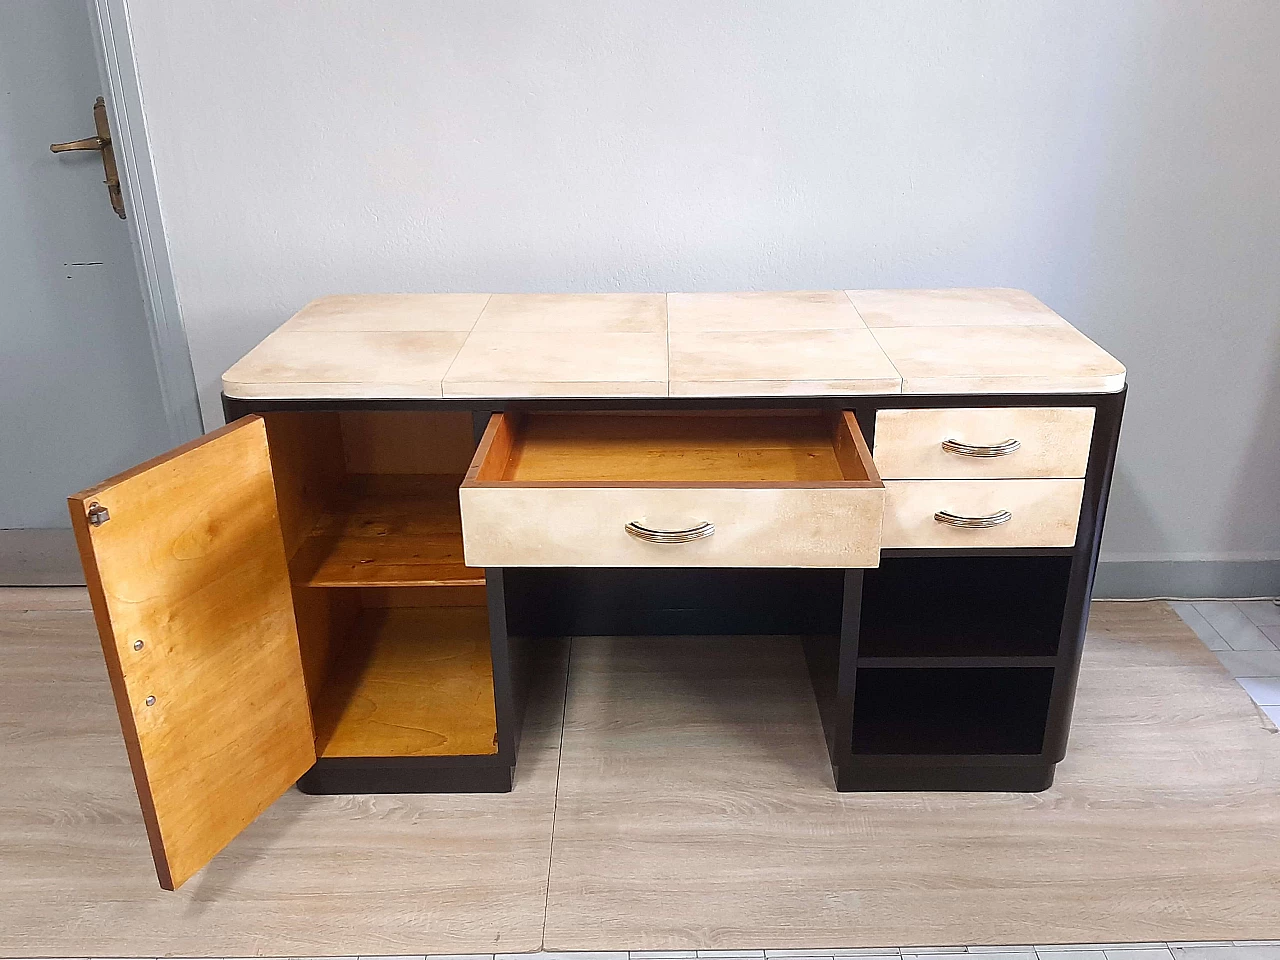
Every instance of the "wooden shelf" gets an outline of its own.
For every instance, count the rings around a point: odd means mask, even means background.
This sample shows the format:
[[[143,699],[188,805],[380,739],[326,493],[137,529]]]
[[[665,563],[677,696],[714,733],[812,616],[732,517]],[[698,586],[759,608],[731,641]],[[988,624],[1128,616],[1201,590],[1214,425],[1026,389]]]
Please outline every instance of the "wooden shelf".
[[[314,713],[318,757],[409,757],[495,754],[497,729],[487,613],[483,606],[372,608],[362,612],[353,634],[334,660]]]
[[[484,586],[484,571],[463,564],[461,524],[457,492],[461,477],[426,475],[352,475],[299,546],[290,564],[294,584],[316,587]]]

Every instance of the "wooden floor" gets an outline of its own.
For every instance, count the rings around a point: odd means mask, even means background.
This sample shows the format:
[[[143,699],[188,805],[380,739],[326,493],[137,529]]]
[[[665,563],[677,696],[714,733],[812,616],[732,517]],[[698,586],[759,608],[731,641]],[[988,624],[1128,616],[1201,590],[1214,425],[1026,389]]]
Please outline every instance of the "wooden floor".
[[[816,711],[794,640],[750,639],[573,640],[568,701],[555,683],[544,685],[524,740],[516,790],[508,796],[308,797],[292,791],[177,894],[158,890],[83,592],[0,590],[0,956],[331,956],[593,950],[1265,939],[1280,935],[1280,737],[1188,629],[1162,604],[1096,605],[1081,678],[1071,750],[1052,789],[1040,795],[835,794],[825,762]]]

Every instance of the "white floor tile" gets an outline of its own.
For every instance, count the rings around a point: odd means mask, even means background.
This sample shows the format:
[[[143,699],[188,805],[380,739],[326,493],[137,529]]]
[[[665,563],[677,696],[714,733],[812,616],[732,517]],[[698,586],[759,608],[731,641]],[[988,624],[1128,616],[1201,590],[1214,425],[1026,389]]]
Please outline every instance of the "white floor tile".
[[[1175,601],[1168,604],[1179,616],[1196,634],[1208,649],[1216,651],[1230,649],[1226,642],[1216,630],[1189,601]]]
[[[1130,949],[1126,948],[1108,948],[1105,952],[1106,960],[1173,960],[1173,954],[1168,946]]]
[[[1254,651],[1246,652],[1230,651],[1215,651],[1216,656],[1233,678],[1280,676],[1280,651]]]
[[[697,950],[697,958],[712,958],[712,960],[743,960],[747,958],[763,960],[766,953],[762,950]]]
[[[859,948],[796,950],[765,950],[766,958],[789,958],[793,959],[801,957],[821,957],[834,959],[856,957],[865,960],[882,960],[899,956],[898,947],[867,947]]]
[[[1278,648],[1280,648],[1280,624],[1268,624],[1259,627],[1263,634]]]
[[[1259,627],[1252,622],[1238,606],[1228,601],[1199,601],[1192,605],[1221,636],[1232,650],[1240,651],[1263,650],[1276,650],[1275,646]]]
[[[1280,677],[1246,678],[1241,677],[1237,680],[1257,704],[1263,706],[1280,705]]]
[[[671,951],[629,951],[630,960],[694,960],[697,955],[695,950],[681,951],[675,950]]]
[[[1085,952],[1108,951],[1120,951],[1167,948],[1167,944],[1163,942],[1145,942],[1123,943],[1112,942],[1110,943],[1089,943],[1046,945],[1036,945],[1036,953],[1054,953],[1053,960],[1059,960],[1057,953],[1064,951],[1081,951]]]
[[[792,960],[817,957],[830,958],[847,958],[852,957],[865,958],[876,958],[895,957],[899,956],[897,948],[883,947],[869,948],[823,949],[801,949],[765,950],[766,958],[786,958]]]
[[[1267,716],[1277,728],[1280,728],[1280,705],[1268,705],[1259,707]]]
[[[1234,945],[1234,941],[1171,941],[1168,945],[1172,949],[1191,947],[1220,946],[1230,946]]]
[[[1270,600],[1262,600],[1258,601],[1237,601],[1236,604],[1252,622],[1260,626],[1280,624],[1280,605]]]
[[[1280,943],[1255,942],[1243,942],[1232,946],[1179,947],[1174,950],[1175,960],[1280,960]]]
[[[1088,950],[1084,949],[1078,950],[1071,949],[1046,951],[1042,947],[1042,952],[1038,952],[1038,956],[1050,957],[1054,960],[1106,960],[1105,952],[1101,950]]]

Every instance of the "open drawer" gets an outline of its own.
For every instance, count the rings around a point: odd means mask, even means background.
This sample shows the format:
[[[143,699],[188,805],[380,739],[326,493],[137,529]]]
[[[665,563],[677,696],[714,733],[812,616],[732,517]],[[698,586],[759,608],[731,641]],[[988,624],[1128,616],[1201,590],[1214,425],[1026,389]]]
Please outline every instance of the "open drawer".
[[[884,490],[853,413],[821,411],[694,411],[690,412],[510,413],[493,415],[460,490],[465,563],[473,567],[565,566],[570,567],[873,567],[879,562]]]

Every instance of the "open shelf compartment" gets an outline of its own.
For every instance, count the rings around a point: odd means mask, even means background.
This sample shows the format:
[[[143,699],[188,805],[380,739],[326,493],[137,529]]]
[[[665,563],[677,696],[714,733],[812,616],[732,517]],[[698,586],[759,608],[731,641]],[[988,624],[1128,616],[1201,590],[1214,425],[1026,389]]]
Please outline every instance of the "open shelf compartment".
[[[280,522],[293,585],[293,604],[319,758],[485,757],[498,753],[494,681],[484,571],[464,566],[457,490],[475,447],[469,414],[379,411],[274,413],[265,415]]]
[[[298,585],[333,587],[455,586],[484,584],[484,571],[464,565],[458,489],[470,461],[474,443],[469,414],[404,412],[267,414],[266,418],[280,515],[293,582]]]
[[[1054,670],[1050,667],[1002,667],[988,668],[857,670],[854,703],[852,746],[854,755],[1036,755],[1042,751]]]
[[[483,606],[442,606],[430,607],[362,608],[331,662],[313,709],[317,753],[319,757],[484,755],[496,753],[496,718],[487,613]]]
[[[483,586],[483,570],[468,567],[463,563],[461,521],[456,492],[462,476],[436,475],[351,475],[334,494],[316,523],[299,546],[289,565],[295,584],[324,587]]]
[[[1053,657],[1057,652],[1071,564],[1069,556],[966,557],[883,557],[880,568],[864,572],[858,650],[858,658],[976,658]]]

